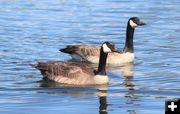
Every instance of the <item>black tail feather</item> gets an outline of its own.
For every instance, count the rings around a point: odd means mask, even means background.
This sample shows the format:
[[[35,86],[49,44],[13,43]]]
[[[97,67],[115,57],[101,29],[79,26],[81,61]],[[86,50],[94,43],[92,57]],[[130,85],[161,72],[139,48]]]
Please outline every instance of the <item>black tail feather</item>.
[[[28,64],[34,68],[37,68],[38,66],[38,64]]]
[[[42,70],[48,70],[48,64],[43,62],[39,62],[38,64],[30,64],[31,66],[37,69]]]
[[[76,46],[67,46],[66,48],[60,49],[58,50],[64,53],[73,54],[76,50]]]

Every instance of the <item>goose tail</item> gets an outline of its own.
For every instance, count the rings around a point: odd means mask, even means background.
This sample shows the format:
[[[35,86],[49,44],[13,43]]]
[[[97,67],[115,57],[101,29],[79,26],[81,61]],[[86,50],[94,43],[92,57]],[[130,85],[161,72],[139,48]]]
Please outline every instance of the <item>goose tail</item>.
[[[38,66],[38,64],[28,64],[34,68],[37,68]]]
[[[32,67],[40,70],[48,70],[48,63],[40,62],[36,64],[30,64]]]
[[[65,53],[72,54],[76,51],[77,47],[75,46],[68,46],[66,47],[58,50],[61,52]]]

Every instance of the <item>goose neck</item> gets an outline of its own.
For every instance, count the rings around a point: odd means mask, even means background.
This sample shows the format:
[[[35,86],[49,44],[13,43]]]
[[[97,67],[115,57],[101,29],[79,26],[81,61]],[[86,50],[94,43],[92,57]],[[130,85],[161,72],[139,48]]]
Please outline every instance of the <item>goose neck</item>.
[[[124,50],[124,52],[129,52],[133,53],[134,51],[133,41],[134,33],[135,28],[133,28],[128,24],[130,23],[128,23],[126,31],[126,40]]]
[[[101,46],[100,53],[100,57],[99,61],[98,70],[97,74],[100,75],[106,75],[106,63],[107,57],[107,53],[104,53],[102,48]]]

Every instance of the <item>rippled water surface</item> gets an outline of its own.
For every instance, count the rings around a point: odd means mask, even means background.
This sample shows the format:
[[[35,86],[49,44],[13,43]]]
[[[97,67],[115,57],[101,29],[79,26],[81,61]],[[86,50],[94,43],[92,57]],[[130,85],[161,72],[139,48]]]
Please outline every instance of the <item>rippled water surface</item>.
[[[179,41],[180,33],[180,0],[94,0],[6,0],[1,0],[0,3],[0,88],[0,113],[5,114],[91,114],[105,113],[114,114],[164,114],[164,103],[165,99],[176,98],[180,98],[180,40]],[[39,61],[60,60],[66,61],[71,58],[67,55],[59,52],[58,50],[68,44],[92,44],[99,45],[105,41],[112,41],[116,43],[118,47],[123,48],[125,37],[125,31],[128,18],[134,16],[138,16],[148,25],[136,28],[134,39],[136,56],[134,65],[130,64],[122,66],[113,66],[108,69],[108,74],[111,80],[107,92],[97,91],[97,87],[87,87],[81,88],[63,87],[58,84],[52,83],[42,82],[42,77],[39,71],[32,68],[29,64],[35,63]]]

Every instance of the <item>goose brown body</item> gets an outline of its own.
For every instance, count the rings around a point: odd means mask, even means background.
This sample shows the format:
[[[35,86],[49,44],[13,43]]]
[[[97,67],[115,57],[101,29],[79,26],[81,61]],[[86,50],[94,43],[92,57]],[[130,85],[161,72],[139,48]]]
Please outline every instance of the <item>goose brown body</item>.
[[[53,81],[61,83],[80,85],[89,84],[95,84],[94,79],[95,74],[93,68],[92,68],[86,64],[85,64],[70,62],[53,61],[51,62],[39,62],[39,63],[34,65],[34,67],[40,70],[42,75],[46,78]]]

